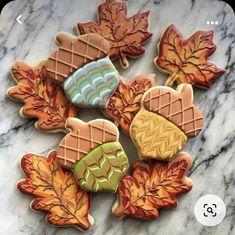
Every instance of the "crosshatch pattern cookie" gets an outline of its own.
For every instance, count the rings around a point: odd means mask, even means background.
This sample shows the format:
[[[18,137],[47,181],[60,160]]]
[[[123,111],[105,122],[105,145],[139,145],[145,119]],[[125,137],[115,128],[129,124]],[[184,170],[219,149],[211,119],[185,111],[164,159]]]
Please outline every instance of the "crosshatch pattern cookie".
[[[133,79],[127,82],[120,80],[117,88],[113,94],[110,98],[107,106],[103,109],[103,113],[114,120],[116,126],[120,126],[125,134],[129,135],[129,129],[132,121],[140,109],[141,103],[141,99],[143,95],[147,90],[155,85],[155,80],[154,82],[155,74],[148,74],[146,75],[138,75]]]
[[[56,40],[59,46],[57,50],[51,54],[46,63],[46,68],[48,77],[57,83],[61,84],[74,72],[88,63],[105,57],[109,54],[109,43],[102,37],[97,34],[88,34],[77,37],[64,33],[60,33],[56,35]]]
[[[152,35],[148,30],[149,23],[148,20],[149,11],[144,12],[140,12],[128,18],[127,15],[127,5],[123,2],[118,2],[114,0],[107,0],[98,7],[98,16],[99,20],[98,23],[93,22],[83,23],[77,23],[77,30],[80,34],[93,33],[97,33],[104,37],[108,41],[110,45],[110,50],[109,55],[111,60],[119,58],[120,63],[123,68],[126,68],[130,65],[126,57],[132,57],[136,58],[144,54],[145,49],[142,45],[150,39],[151,39]]]
[[[23,102],[24,104],[20,111],[21,116],[28,118],[37,118],[35,125],[37,129],[48,132],[53,132],[64,131],[65,121],[70,117],[76,117],[77,115],[78,108],[71,103],[66,97],[64,93],[62,88],[58,85],[53,83],[48,79],[44,65],[45,65],[45,61],[39,63],[36,67],[32,67],[22,62],[18,62],[20,61],[14,63],[11,69],[12,76],[18,85],[12,87],[8,89],[7,94],[10,98],[16,101]]]
[[[119,138],[119,133],[117,127],[109,121],[101,119],[98,119],[85,123],[78,119],[71,118],[67,120],[66,127],[70,132],[70,133],[66,135],[59,145],[58,149],[57,158],[58,162],[65,168],[73,169],[73,171],[81,188],[87,191],[97,192],[98,191],[105,191],[114,192],[117,190],[118,184],[124,174],[128,169],[129,166],[127,157],[121,145],[118,140]]]
[[[182,149],[188,139],[197,136],[203,127],[203,118],[201,113],[193,104],[193,93],[191,85],[187,84],[178,85],[177,90],[166,87],[153,87],[146,92],[142,99],[142,107],[134,119],[130,128],[130,135],[138,150],[140,158],[154,158],[162,160],[170,160],[178,152]]]
[[[57,159],[64,168],[68,168],[72,169],[78,161],[87,155],[90,151],[99,146],[107,142],[115,142],[118,138],[118,133],[115,127],[108,122],[104,120],[96,120],[86,123],[85,123],[80,120],[75,118],[72,118],[67,120],[66,124],[66,128],[70,133],[65,136],[61,142],[58,148]]]
[[[118,191],[118,196],[117,200],[113,206],[112,211],[114,215],[122,218],[126,216],[130,216],[142,219],[149,220],[159,217],[159,208],[173,208],[177,207],[178,203],[176,196],[180,194],[189,192],[192,188],[192,183],[190,179],[186,177],[187,174],[192,164],[192,158],[186,153],[180,151],[172,162],[154,161],[141,161],[139,160],[134,163],[132,175],[125,175],[121,181]]]
[[[29,153],[24,155],[21,161],[21,166],[27,178],[22,180],[17,184],[18,189],[23,193],[37,197],[31,203],[30,207],[35,210],[47,212],[46,221],[53,225],[64,227],[72,226],[81,230],[85,230],[92,226],[94,222],[94,220],[88,211],[90,207],[90,197],[88,193],[79,188],[72,173],[68,171],[64,171],[60,166],[56,160],[56,151],[51,151],[46,158],[37,154]]]
[[[189,83],[189,84],[204,88],[209,88],[214,80],[220,77],[225,71],[224,69],[219,67],[212,62],[207,61],[208,57],[212,55],[216,51],[216,46],[213,42],[213,31],[199,31],[192,35],[189,39],[185,40],[183,39],[183,35],[178,31],[174,25],[170,25],[163,34],[159,44],[159,55],[154,60],[155,65],[162,71],[170,74],[171,76],[166,80],[166,85],[171,86],[175,83]]]

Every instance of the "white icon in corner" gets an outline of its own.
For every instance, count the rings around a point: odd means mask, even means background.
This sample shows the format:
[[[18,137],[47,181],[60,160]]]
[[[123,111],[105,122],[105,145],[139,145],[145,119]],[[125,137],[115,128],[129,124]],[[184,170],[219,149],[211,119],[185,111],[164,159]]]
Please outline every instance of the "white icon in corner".
[[[213,21],[206,21],[206,24],[209,25],[215,25],[213,24],[218,25],[219,23],[216,19],[216,21],[211,20]]]
[[[22,15],[19,15],[16,19],[16,21],[20,24],[24,23],[20,20],[22,16]]]
[[[215,195],[211,194],[207,194],[199,198],[195,204],[194,208],[194,212],[195,216],[199,223],[206,226],[215,226],[221,223],[223,220],[226,214],[226,208],[225,204],[221,198]]]

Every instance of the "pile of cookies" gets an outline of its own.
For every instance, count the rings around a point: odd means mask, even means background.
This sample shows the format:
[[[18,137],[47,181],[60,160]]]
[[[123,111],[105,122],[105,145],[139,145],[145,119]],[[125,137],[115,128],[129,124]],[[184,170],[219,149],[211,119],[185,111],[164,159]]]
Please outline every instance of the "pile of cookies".
[[[112,208],[113,214],[118,217],[130,216],[147,220],[158,218],[160,208],[177,206],[176,195],[191,191],[192,183],[187,175],[192,163],[191,155],[181,151],[189,139],[197,136],[203,128],[203,115],[193,103],[193,86],[209,88],[212,82],[226,71],[206,59],[217,49],[213,41],[213,32],[198,31],[185,41],[174,25],[169,26],[163,34],[158,45],[158,56],[154,60],[154,64],[162,71],[170,74],[165,86],[157,86],[153,75],[140,75],[128,82],[123,79],[111,61],[119,58],[122,68],[129,68],[127,57],[139,58],[145,51],[143,44],[153,36],[148,30],[148,20],[149,12],[138,13],[128,19],[126,4],[112,0],[107,0],[98,7],[99,22],[78,23],[77,30],[81,34],[77,37],[61,32],[55,37],[59,48],[35,68],[18,61],[13,65],[11,71],[17,85],[9,89],[7,93],[10,98],[25,103],[19,113],[24,117],[37,119],[35,126],[45,132],[64,132],[65,136],[58,145],[57,150],[52,150],[46,157],[31,153],[25,154],[22,159],[21,165],[26,177],[18,183],[18,189],[22,192],[36,197],[31,204],[32,209],[48,212],[46,220],[53,225],[62,226],[73,226],[83,230],[88,229],[95,222],[89,212],[91,202],[89,193],[104,192],[117,193],[117,199]],[[119,129],[129,136],[138,151],[139,159],[134,164],[129,175],[127,172],[129,168],[128,157],[119,140]],[[79,119],[78,110],[84,108],[98,107],[111,121],[104,119],[97,119],[86,123]],[[176,85],[176,89],[169,87]]]

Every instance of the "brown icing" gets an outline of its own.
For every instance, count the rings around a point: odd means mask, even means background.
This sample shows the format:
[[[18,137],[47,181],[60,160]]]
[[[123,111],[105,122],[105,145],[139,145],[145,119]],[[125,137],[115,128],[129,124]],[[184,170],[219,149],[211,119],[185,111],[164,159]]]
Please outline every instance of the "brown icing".
[[[71,169],[76,165],[76,162],[85,156],[93,149],[103,144],[104,143],[116,141],[118,138],[118,132],[116,127],[110,122],[106,120],[99,119],[95,120],[85,123],[78,119],[74,118],[69,118],[66,123],[66,128],[71,132],[66,135],[59,145],[57,154],[57,158],[59,162],[63,167]]]
[[[144,95],[143,101],[144,107],[148,110],[158,114],[164,117],[175,124],[189,137],[193,137],[197,135],[201,130],[203,126],[203,117],[200,111],[193,104],[193,93],[191,85],[187,84],[183,84],[178,86],[176,91],[173,89],[166,87],[155,87],[149,90],[145,96]]]
[[[109,44],[104,38],[97,34],[91,33],[93,34],[85,34],[78,37],[74,37],[64,33],[59,33],[56,38],[57,42],[58,40],[59,47],[56,51],[51,54],[46,63],[46,66],[48,77],[56,82],[63,83],[66,78],[79,68],[92,61],[102,58],[106,57],[109,53]]]

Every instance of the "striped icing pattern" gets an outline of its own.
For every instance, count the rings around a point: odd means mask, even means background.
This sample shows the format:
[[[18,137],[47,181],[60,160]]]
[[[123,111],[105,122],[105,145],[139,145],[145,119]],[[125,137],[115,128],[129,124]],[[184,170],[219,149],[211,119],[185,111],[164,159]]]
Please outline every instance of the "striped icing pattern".
[[[65,93],[70,100],[75,104],[81,106],[89,107],[93,106],[104,108],[113,92],[114,92],[118,85],[119,75],[117,71],[108,57],[94,61],[93,61],[79,69],[75,72],[67,79],[65,81],[63,85]]]

